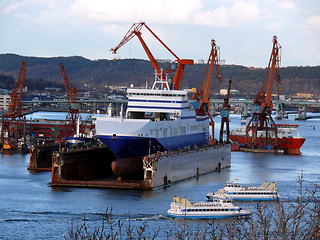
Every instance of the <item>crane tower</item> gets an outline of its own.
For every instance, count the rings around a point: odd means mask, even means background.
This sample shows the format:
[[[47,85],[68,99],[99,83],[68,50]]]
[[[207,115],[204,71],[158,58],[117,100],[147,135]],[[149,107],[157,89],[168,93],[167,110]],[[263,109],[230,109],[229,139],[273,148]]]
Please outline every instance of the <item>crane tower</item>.
[[[22,115],[22,101],[25,89],[26,62],[22,62],[18,76],[13,88],[10,94],[10,101],[9,108],[6,113],[2,116],[1,129],[1,139],[0,143],[2,151],[16,151],[14,150],[24,151],[26,146],[25,131],[25,125],[26,123],[25,116]]]

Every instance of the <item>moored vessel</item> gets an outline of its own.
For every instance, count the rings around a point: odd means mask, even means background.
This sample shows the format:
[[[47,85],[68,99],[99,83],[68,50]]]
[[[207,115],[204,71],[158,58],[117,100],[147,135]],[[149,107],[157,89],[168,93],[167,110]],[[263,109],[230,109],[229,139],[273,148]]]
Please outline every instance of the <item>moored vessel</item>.
[[[255,144],[254,145],[255,148],[267,149],[271,150],[275,149],[279,149],[284,150],[284,154],[300,155],[301,153],[300,149],[305,141],[305,139],[298,134],[294,136],[294,132],[298,129],[299,125],[281,124],[276,124],[277,130],[277,139],[274,131],[266,132],[265,130],[257,131],[255,134],[257,135]],[[240,144],[240,148],[245,146],[250,147],[250,143],[253,142],[252,130],[248,130],[248,139],[246,139],[246,126],[242,126],[231,131],[231,140],[233,143]]]
[[[252,214],[250,210],[245,210],[239,207],[232,204],[232,200],[228,199],[219,198],[215,198],[212,202],[191,202],[186,198],[173,197],[173,201],[170,205],[170,209],[167,212],[168,216],[176,218],[199,219],[205,219],[228,218],[243,218],[248,217]]]
[[[214,140],[214,125],[213,120],[209,112],[210,102],[209,94],[214,66],[216,66],[217,78],[221,81],[219,61],[220,61],[219,47],[211,39],[211,50],[201,87],[193,94],[192,98],[197,100],[197,104],[193,109],[188,100],[188,94],[187,90],[181,90],[180,86],[185,66],[194,64],[192,59],[179,59],[161,40],[160,42],[177,58],[163,71],[141,37],[141,29],[144,25],[159,41],[159,39],[144,22],[134,24],[117,47],[110,50],[114,53],[134,36],[138,37],[144,48],[155,70],[155,79],[151,89],[147,88],[127,88],[128,105],[125,111],[122,107],[118,116],[113,116],[110,108],[107,115],[96,115],[95,125],[96,129],[96,136],[114,153],[111,166],[112,171],[119,181],[133,177],[146,180],[148,188],[162,186],[224,168],[230,166],[231,152],[231,144],[217,144]],[[169,84],[168,77],[169,73],[174,73],[173,80]],[[187,155],[183,158],[178,154],[182,151]],[[211,137],[209,133],[209,126],[213,127]],[[172,167],[176,164],[178,168]]]
[[[223,197],[237,201],[270,201],[275,200],[279,198],[279,194],[278,193],[277,188],[275,188],[276,183],[273,182],[269,184],[269,182],[265,182],[260,186],[248,186],[246,187],[239,183],[235,182],[236,178],[231,181],[227,181],[224,188],[212,193],[208,193],[206,196],[208,200],[212,200],[218,197]]]
[[[197,116],[194,109],[191,109],[188,102],[188,96],[187,91],[181,90],[170,90],[167,80],[161,80],[156,76],[152,89],[127,89],[128,104],[125,116],[121,110],[120,116],[103,115],[96,115],[96,119],[95,123],[96,129],[96,135],[113,153],[116,159],[112,165],[115,175],[122,176],[138,173],[142,171],[142,157],[147,155],[165,151],[175,151],[187,147],[202,146],[208,144],[209,140],[209,116]]]

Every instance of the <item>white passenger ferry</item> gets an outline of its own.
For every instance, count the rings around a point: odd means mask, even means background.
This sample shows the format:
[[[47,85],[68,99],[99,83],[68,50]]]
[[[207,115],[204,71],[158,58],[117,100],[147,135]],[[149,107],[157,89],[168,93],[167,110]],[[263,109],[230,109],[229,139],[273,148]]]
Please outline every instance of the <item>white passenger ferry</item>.
[[[272,182],[268,187],[269,182],[265,182],[260,186],[250,186],[246,187],[242,186],[242,184],[234,182],[236,178],[231,181],[227,181],[224,188],[212,193],[208,193],[206,197],[209,201],[218,197],[224,197],[237,201],[270,201],[275,200],[280,197],[277,191],[277,188],[275,188],[276,183]]]
[[[250,210],[244,210],[232,204],[232,200],[228,199],[215,199],[211,202],[193,202],[195,203],[190,202],[185,198],[173,197],[173,202],[170,204],[170,208],[167,212],[170,217],[180,218],[197,219],[210,219],[221,218],[248,217],[252,214]]]

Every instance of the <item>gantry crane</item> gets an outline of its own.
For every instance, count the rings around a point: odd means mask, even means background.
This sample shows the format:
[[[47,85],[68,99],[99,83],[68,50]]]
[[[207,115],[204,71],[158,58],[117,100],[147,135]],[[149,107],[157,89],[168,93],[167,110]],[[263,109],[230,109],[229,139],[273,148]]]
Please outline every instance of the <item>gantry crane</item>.
[[[25,146],[25,118],[22,114],[22,101],[24,93],[25,87],[26,63],[22,62],[18,76],[13,88],[10,94],[10,102],[9,107],[6,113],[2,116],[1,139],[1,145],[3,150],[9,150],[7,151],[15,150],[19,147],[22,151]]]
[[[193,65],[193,59],[181,59],[168,48],[164,43],[143,21],[139,23],[134,23],[121,41],[117,47],[111,49],[112,53],[116,54],[117,50],[128,42],[135,36],[137,36],[145,51],[159,79],[165,81],[168,74],[175,72],[173,80],[173,90],[179,90],[182,77],[184,71],[185,65]],[[141,30],[144,25],[149,31],[175,58],[175,61],[170,64],[166,69],[162,71],[158,63],[154,57],[143,39],[141,35]],[[166,87],[168,86],[163,86]]]
[[[77,89],[75,88],[71,88],[71,87],[64,65],[60,62],[61,75],[63,79],[67,97],[69,110],[68,109],[68,113],[66,117],[65,125],[59,131],[57,135],[57,141],[60,142],[64,141],[65,137],[70,137],[74,135],[76,133],[78,121],[82,122],[81,121],[80,109],[80,105],[78,102]],[[83,127],[79,126],[80,131],[82,131]]]
[[[210,102],[210,95],[209,97],[214,66],[216,67],[217,74],[217,78],[221,81],[222,81],[220,68],[220,47],[216,45],[215,40],[211,40],[211,49],[206,68],[202,81],[200,88],[196,91],[192,97],[192,99],[196,99],[198,105],[195,110],[197,116],[203,116],[208,115],[210,119],[210,123],[209,123],[212,128],[212,140],[214,137],[214,122],[209,112]],[[208,70],[209,67],[209,72]]]
[[[276,35],[273,38],[273,46],[267,70],[266,74],[261,91],[258,93],[253,101],[254,104],[253,107],[254,112],[252,117],[246,127],[246,144],[248,144],[248,134],[251,129],[252,133],[252,141],[250,144],[257,145],[257,135],[258,131],[266,131],[266,140],[268,144],[268,132],[274,132],[275,138],[274,144],[277,145],[277,127],[271,115],[273,107],[272,100],[271,100],[274,78],[276,75],[276,81],[281,85],[280,76],[281,48],[281,45],[278,43]],[[267,89],[265,92],[266,85],[267,83]]]
[[[220,111],[221,119],[220,136],[219,141],[220,143],[223,142],[223,136],[224,126],[224,122],[226,125],[226,142],[230,142],[230,136],[229,119],[230,106],[229,102],[231,86],[232,81],[230,79],[226,98],[224,98],[224,102],[221,110]]]

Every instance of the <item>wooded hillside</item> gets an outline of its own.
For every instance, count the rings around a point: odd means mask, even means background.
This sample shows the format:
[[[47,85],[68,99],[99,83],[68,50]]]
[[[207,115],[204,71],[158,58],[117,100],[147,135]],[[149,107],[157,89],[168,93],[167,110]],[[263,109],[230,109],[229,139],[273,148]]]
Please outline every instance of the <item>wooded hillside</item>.
[[[17,76],[22,61],[27,62],[27,70],[26,75],[28,88],[32,90],[39,89],[44,89],[44,87],[63,87],[63,82],[60,73],[60,61],[64,64],[70,82],[80,89],[84,84],[94,87],[109,86],[128,86],[132,84],[135,86],[145,86],[147,81],[149,85],[153,83],[154,75],[154,71],[152,66],[149,61],[134,59],[112,60],[97,60],[93,61],[79,56],[67,57],[40,58],[36,57],[26,57],[13,54],[0,54],[0,88],[12,89],[13,81]],[[237,89],[243,94],[257,93],[261,88],[266,73],[266,69],[253,69],[242,66],[234,65],[226,65],[221,67],[222,77],[225,81],[221,83],[215,78],[212,86],[213,92],[218,92],[220,88],[227,88],[227,79],[232,79],[232,89]],[[282,94],[291,95],[300,92],[315,94],[320,94],[320,66],[312,67],[301,67],[291,67],[281,68],[281,79],[283,84],[280,87]],[[199,87],[205,70],[206,64],[196,64],[192,66],[186,66],[182,84],[186,88]],[[164,69],[169,66],[169,63],[160,63],[160,66]],[[277,90],[274,85],[274,92]]]

